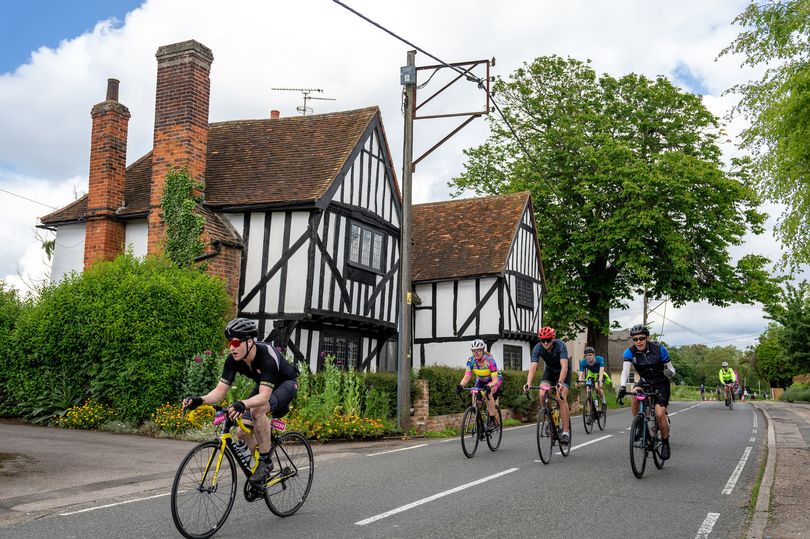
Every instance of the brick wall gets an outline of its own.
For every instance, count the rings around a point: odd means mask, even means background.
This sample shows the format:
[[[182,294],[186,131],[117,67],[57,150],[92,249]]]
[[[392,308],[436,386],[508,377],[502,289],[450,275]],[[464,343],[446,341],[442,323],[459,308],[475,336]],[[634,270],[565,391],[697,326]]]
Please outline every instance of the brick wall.
[[[230,314],[236,316],[236,299],[238,296],[238,291],[241,268],[241,250],[230,246],[222,246],[220,254],[207,260],[208,264],[207,273],[221,278],[225,281],[226,289],[232,300],[232,304]]]
[[[160,207],[167,172],[173,167],[187,169],[194,180],[203,182],[206,162],[210,89],[210,68],[214,58],[211,50],[194,40],[160,47],[156,54],[158,65],[150,201],[150,213],[148,219],[148,240],[147,251],[151,253],[162,252],[165,235],[165,228]]]
[[[94,106],[91,111],[92,122],[86,232],[84,258],[84,268],[89,267],[93,263],[100,260],[110,260],[122,252],[125,238],[125,224],[117,220],[116,210],[124,204],[124,193],[128,128],[130,113],[127,107],[118,102],[118,80],[108,79],[106,100]]]

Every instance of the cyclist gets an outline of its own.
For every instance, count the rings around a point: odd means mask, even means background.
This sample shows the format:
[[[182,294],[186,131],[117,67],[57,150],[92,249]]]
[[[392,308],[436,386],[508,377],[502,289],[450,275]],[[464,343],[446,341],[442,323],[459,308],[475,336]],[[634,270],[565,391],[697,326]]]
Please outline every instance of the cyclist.
[[[667,414],[667,408],[670,396],[670,380],[675,374],[675,370],[665,347],[657,342],[649,341],[649,329],[640,323],[630,327],[631,346],[625,350],[623,367],[618,395],[621,400],[626,394],[626,385],[628,381],[631,363],[635,368],[641,379],[634,385],[634,390],[638,392],[642,390],[642,384],[649,385],[651,390],[658,390],[659,396],[655,408],[655,412],[662,439],[661,458],[665,460],[670,458],[669,429]],[[639,402],[634,398],[631,402],[631,409],[634,416],[639,412]]]
[[[578,386],[587,379],[594,381],[596,390],[601,399],[604,411],[606,405],[606,401],[603,386],[603,382],[612,383],[611,379],[605,370],[605,361],[603,357],[595,355],[595,349],[592,347],[586,347],[584,351],[585,357],[579,362],[579,375],[577,383]]]
[[[725,387],[725,405],[728,406],[730,399],[734,400],[734,390],[733,386],[737,383],[737,376],[733,369],[729,368],[729,363],[723,360],[719,374],[720,383]]]
[[[475,339],[471,344],[472,355],[467,360],[465,373],[457,388],[457,393],[461,394],[463,388],[472,377],[476,377],[474,387],[478,389],[484,389],[486,393],[485,399],[488,415],[487,430],[495,430],[497,426],[495,417],[496,411],[496,398],[503,381],[503,377],[492,355],[487,352],[485,342],[480,339]]]
[[[257,485],[263,482],[273,467],[269,452],[271,447],[269,414],[276,418],[283,417],[289,410],[289,406],[298,390],[297,377],[299,373],[297,368],[289,363],[269,345],[258,341],[258,327],[256,321],[238,317],[230,321],[225,328],[225,335],[228,340],[230,352],[225,361],[221,378],[215,388],[204,396],[187,396],[183,401],[183,407],[192,410],[203,404],[213,404],[223,400],[234,381],[237,373],[252,379],[256,384],[247,399],[231,403],[227,414],[233,419],[243,416],[253,423],[252,434],[244,435],[240,430],[239,437],[245,441],[251,453],[257,444],[260,452],[259,465],[249,481]]]
[[[539,343],[534,346],[531,356],[531,362],[527,378],[527,382],[524,386],[524,392],[528,392],[537,368],[539,360],[542,356],[545,363],[545,369],[540,383],[541,387],[539,396],[540,402],[544,402],[546,390],[542,386],[556,384],[557,392],[556,399],[560,408],[563,431],[560,443],[565,444],[570,443],[569,420],[569,407],[567,401],[567,395],[570,384],[569,358],[566,346],[562,341],[556,338],[556,331],[551,327],[545,326],[538,330]]]
[[[703,384],[701,384],[699,388],[701,399],[701,401],[705,401],[705,385]]]

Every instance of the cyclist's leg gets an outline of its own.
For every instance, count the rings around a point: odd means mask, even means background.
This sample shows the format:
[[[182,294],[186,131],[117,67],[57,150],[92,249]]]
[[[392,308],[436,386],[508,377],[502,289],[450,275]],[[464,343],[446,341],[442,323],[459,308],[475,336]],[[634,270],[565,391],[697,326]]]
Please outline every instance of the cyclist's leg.
[[[668,380],[654,385],[652,388],[659,391],[660,395],[656,404],[655,411],[657,421],[663,440],[668,440],[669,436],[669,425],[667,417],[667,408],[670,398],[670,383]]]
[[[552,377],[549,372],[547,368],[545,368],[540,383],[539,397],[539,401],[541,405],[545,402],[546,392],[543,388],[547,386],[554,386],[556,383],[556,378],[554,382],[551,381]]]
[[[289,407],[296,395],[298,390],[298,385],[296,381],[292,380],[287,380],[276,386],[269,399],[268,404],[273,418],[280,418],[286,415],[289,411]]]
[[[498,383],[493,387],[489,396],[487,396],[485,401],[486,403],[488,415],[491,418],[496,418],[495,397],[502,384]]]
[[[570,412],[567,400],[567,396],[570,383],[570,370],[566,375],[566,377],[563,381],[563,389],[558,393],[557,398],[561,411],[562,429],[564,433],[569,432],[569,420]]]

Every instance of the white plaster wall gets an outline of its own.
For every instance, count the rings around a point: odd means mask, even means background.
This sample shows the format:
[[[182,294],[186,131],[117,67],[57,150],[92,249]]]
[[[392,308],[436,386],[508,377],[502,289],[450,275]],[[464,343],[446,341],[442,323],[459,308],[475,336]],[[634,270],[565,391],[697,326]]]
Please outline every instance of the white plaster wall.
[[[79,272],[83,271],[84,257],[85,231],[85,224],[80,224],[62,225],[57,228],[51,274],[52,283],[60,281],[68,274],[73,271]]]
[[[147,253],[148,237],[148,224],[146,219],[127,222],[125,229],[125,245],[127,249],[131,248],[134,256],[139,257],[145,257]]]

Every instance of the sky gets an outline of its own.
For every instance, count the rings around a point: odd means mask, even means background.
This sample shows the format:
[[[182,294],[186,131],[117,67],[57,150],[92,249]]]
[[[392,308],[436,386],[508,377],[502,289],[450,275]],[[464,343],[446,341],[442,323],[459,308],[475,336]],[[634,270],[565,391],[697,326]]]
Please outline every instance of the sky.
[[[104,100],[108,77],[121,80],[119,100],[131,110],[127,163],[132,163],[151,149],[154,114],[155,52],[160,46],[193,38],[212,49],[210,121],[263,118],[276,108],[284,116],[297,115],[302,93],[271,88],[322,88],[310,95],[333,99],[309,101],[316,114],[379,105],[394,163],[401,173],[403,124],[399,72],[410,47],[329,0],[146,0],[78,0],[74,2],[0,0],[0,267],[0,280],[24,290],[48,277],[40,243],[48,234],[35,228],[38,218],[86,193],[92,106]],[[716,57],[741,29],[730,24],[748,0],[686,0],[679,2],[651,2],[640,0],[429,1],[385,2],[370,0],[346,0],[346,4],[447,63],[496,58],[491,74],[503,77],[538,56],[554,54],[592,61],[595,70],[618,77],[633,72],[653,77],[663,74],[688,91],[703,95],[706,106],[721,118],[735,102],[735,96],[722,94],[735,83],[752,79],[758,74],[741,66],[741,57]],[[694,303],[676,310],[667,302],[652,314],[653,328],[671,345],[699,343],[746,347],[768,326],[760,305],[719,308]],[[451,194],[446,182],[463,171],[463,149],[485,143],[489,128],[478,118],[419,164],[413,178],[414,203],[447,200]],[[472,83],[462,83],[432,102],[424,114],[461,112],[483,108],[483,94]],[[454,120],[422,120],[415,125],[415,156],[419,155],[461,122]],[[734,258],[756,252],[778,261],[782,248],[769,232],[732,249]],[[623,328],[641,321],[641,301],[633,300],[628,309],[610,313]],[[744,124],[738,119],[726,126],[725,158],[739,154],[733,143]],[[433,92],[451,78],[441,71],[422,92]],[[417,66],[437,63],[421,52],[416,57]],[[779,207],[767,206],[773,227]]]

